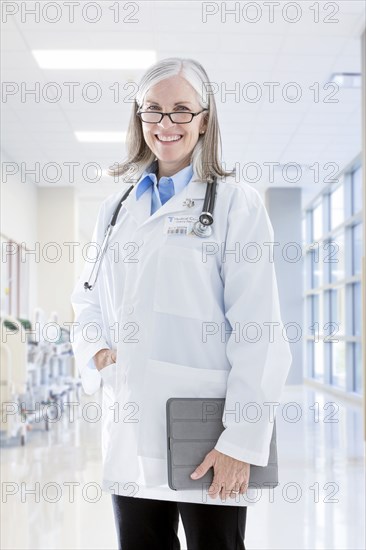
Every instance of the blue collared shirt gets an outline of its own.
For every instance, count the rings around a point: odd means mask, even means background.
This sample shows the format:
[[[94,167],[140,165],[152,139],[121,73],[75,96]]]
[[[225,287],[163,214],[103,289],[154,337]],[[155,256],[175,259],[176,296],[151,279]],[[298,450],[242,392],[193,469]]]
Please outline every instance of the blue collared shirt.
[[[151,216],[159,208],[163,205],[162,204],[159,192],[159,186],[168,183],[170,179],[173,182],[174,194],[179,193],[190,181],[193,175],[193,169],[191,164],[170,177],[163,176],[157,181],[156,171],[157,167],[157,161],[155,160],[144,172],[136,186],[136,199],[138,200],[143,193],[148,189],[151,193]]]

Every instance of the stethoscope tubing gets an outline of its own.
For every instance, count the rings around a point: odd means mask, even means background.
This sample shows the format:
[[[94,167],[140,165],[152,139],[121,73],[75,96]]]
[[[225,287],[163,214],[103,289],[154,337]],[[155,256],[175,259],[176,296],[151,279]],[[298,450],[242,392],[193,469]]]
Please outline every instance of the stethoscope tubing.
[[[199,217],[199,221],[194,224],[193,232],[200,237],[209,236],[206,233],[209,227],[214,222],[213,213],[215,204],[217,179],[215,175],[212,181],[207,181],[206,191],[202,211]],[[131,185],[128,190],[124,193],[113,213],[111,220],[107,227],[101,248],[90,275],[90,280],[92,280],[95,271],[95,276],[94,283],[90,284],[88,281],[84,282],[84,290],[92,290],[96,283],[111,233],[116,223],[119,213],[124,201],[128,196],[135,185]]]
[[[113,214],[110,222],[107,227],[101,248],[97,258],[95,262],[90,276],[90,280],[92,280],[94,272],[96,269],[95,279],[92,285],[87,281],[84,284],[84,290],[91,290],[95,286],[102,263],[103,258],[106,250],[110,235],[116,223],[118,216],[120,210],[125,199],[127,198],[133,187],[133,184],[124,194],[120,200]]]
[[[214,205],[215,207],[216,191],[217,179],[218,178],[214,177],[212,182],[207,182],[207,187],[204,201],[201,214],[199,217],[199,222],[204,226],[208,226],[212,224],[214,220],[213,217]],[[203,236],[202,234],[197,236]]]

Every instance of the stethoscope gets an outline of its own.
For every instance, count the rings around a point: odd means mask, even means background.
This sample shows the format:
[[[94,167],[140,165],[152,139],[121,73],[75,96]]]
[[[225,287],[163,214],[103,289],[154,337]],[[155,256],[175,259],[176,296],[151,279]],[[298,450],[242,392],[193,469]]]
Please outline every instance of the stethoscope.
[[[215,204],[217,179],[216,176],[209,176],[207,179],[206,191],[202,211],[198,220],[193,224],[192,231],[195,235],[202,238],[209,237],[212,232],[211,226],[214,220],[213,213]],[[91,280],[95,271],[95,278],[93,284],[90,284],[88,280],[84,284],[84,290],[92,290],[95,286],[111,233],[116,223],[118,215],[123,203],[126,199],[131,191],[135,187],[132,184],[127,191],[123,195],[114,211],[110,222],[107,227],[102,245],[98,256],[94,264],[90,277]],[[191,205],[194,204],[192,200]]]

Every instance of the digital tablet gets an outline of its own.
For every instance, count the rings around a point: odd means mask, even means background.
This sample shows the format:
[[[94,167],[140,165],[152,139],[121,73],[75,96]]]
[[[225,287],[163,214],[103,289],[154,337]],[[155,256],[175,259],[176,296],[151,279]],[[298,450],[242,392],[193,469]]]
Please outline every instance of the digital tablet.
[[[176,490],[208,488],[213,478],[213,468],[209,469],[203,477],[198,480],[191,479],[190,475],[203,460],[206,454],[213,449],[221,433],[225,429],[222,422],[225,400],[224,398],[178,398],[169,398],[166,404],[168,484],[170,488]],[[276,424],[274,420],[268,465],[264,466],[251,465],[250,470],[249,486],[265,488],[276,487],[278,483],[278,470],[276,436]]]

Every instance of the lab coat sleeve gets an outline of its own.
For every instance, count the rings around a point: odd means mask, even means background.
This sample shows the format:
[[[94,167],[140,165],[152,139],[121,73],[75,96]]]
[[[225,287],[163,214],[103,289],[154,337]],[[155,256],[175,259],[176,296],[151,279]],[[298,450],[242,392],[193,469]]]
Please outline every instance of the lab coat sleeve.
[[[270,403],[280,403],[281,396],[292,360],[289,344],[283,334],[276,275],[273,259],[273,250],[274,232],[266,209],[258,191],[248,184],[243,184],[237,191],[237,199],[229,213],[224,256],[222,264],[222,275],[224,286],[224,299],[225,315],[230,324],[232,331],[227,340],[226,351],[231,367],[227,381],[225,407],[222,419],[225,428],[215,445],[215,449],[234,458],[255,465],[264,466],[268,464],[270,443],[273,429],[273,419],[270,415],[271,407]],[[275,414],[279,407],[274,405],[272,409]],[[270,326],[274,326],[272,338],[270,334]]]
[[[89,280],[94,263],[86,260],[84,266],[71,295],[71,302],[74,312],[74,327],[72,341],[72,346],[76,365],[81,377],[82,386],[85,392],[90,395],[95,393],[99,390],[101,383],[101,376],[94,363],[93,356],[100,350],[104,348],[109,348],[103,325],[98,282],[100,282],[101,273],[100,271],[98,281],[94,289],[85,291],[84,286],[84,282]],[[104,200],[99,209],[97,220],[95,225],[91,242],[96,243],[101,247],[103,240],[106,227],[105,204]],[[93,257],[96,257],[96,250],[94,250]]]

